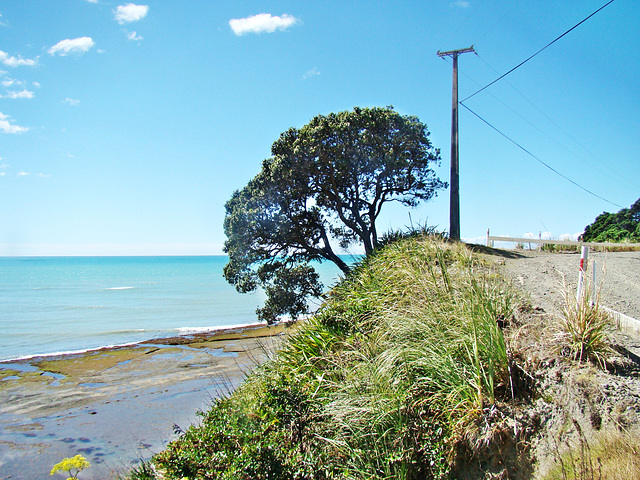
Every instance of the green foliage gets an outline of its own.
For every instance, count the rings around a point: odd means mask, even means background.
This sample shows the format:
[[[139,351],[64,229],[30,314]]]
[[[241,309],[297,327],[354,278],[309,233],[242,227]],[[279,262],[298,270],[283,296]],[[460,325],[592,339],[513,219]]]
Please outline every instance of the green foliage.
[[[156,476],[155,472],[151,463],[146,461],[142,461],[139,465],[135,467],[130,471],[126,477],[118,476],[117,478],[120,480],[128,479],[129,480],[156,480]]]
[[[581,239],[586,242],[640,242],[640,198],[629,208],[624,208],[616,213],[611,213],[605,212],[596,217],[595,221],[586,227]]]
[[[65,458],[60,462],[54,465],[49,475],[53,475],[59,471],[66,472],[69,476],[69,480],[73,480],[77,479],[79,472],[91,466],[89,462],[81,455],[77,455],[70,458]]]
[[[224,248],[230,259],[224,270],[225,279],[244,294],[262,286],[269,297],[268,305],[258,312],[260,317],[271,322],[281,315],[290,315],[293,319],[306,312],[303,307],[306,297],[319,295],[322,288],[308,263],[312,261],[332,261],[347,274],[349,268],[334,250],[334,245],[345,247],[355,242],[363,245],[366,253],[371,253],[379,244],[376,221],[385,203],[395,201],[411,207],[430,199],[446,185],[438,179],[431,167],[440,160],[439,153],[429,142],[427,127],[414,117],[400,115],[390,108],[360,108],[326,116],[318,115],[301,129],[292,128],[282,134],[272,147],[272,157],[263,161],[261,171],[242,189],[235,192],[227,203],[224,227],[227,238]]]
[[[217,401],[198,426],[193,426],[153,460],[166,474],[164,478],[235,479],[449,479],[450,467],[447,459],[457,437],[497,399],[508,395],[509,375],[505,342],[496,321],[511,318],[514,297],[505,282],[461,244],[450,244],[434,238],[420,237],[396,240],[355,267],[352,274],[332,291],[322,310],[291,333],[273,361],[263,365],[229,398]]]

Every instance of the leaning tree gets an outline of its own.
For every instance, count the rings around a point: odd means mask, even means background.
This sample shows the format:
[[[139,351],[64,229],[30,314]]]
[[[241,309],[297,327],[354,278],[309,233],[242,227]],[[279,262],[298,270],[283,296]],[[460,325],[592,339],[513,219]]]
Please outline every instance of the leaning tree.
[[[224,271],[225,279],[244,294],[262,286],[267,295],[265,305],[257,310],[260,319],[272,323],[278,316],[287,315],[294,319],[309,311],[305,300],[310,296],[320,297],[322,286],[310,261],[333,261],[346,274],[350,268],[336,252],[337,247],[344,248],[358,242],[369,255],[379,244],[376,222],[384,204],[394,201],[410,207],[430,199],[447,186],[436,175],[431,166],[440,162],[439,150],[432,146],[426,126],[415,117],[399,115],[392,107],[382,108],[360,108],[335,114],[317,116],[302,128],[290,128],[271,146],[272,157],[264,160],[261,171],[242,189],[235,192],[227,203],[224,227],[226,236],[225,251],[230,256]]]

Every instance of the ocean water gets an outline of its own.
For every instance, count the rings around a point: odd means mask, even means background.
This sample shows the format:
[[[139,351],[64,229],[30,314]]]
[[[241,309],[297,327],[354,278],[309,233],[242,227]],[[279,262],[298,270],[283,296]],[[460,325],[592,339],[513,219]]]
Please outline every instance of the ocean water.
[[[226,256],[186,257],[1,257],[0,263],[0,361],[42,355],[80,351],[210,330],[227,326],[257,323],[255,311],[264,301],[264,293],[240,294],[224,280],[222,272],[227,260]],[[325,263],[316,266],[325,286],[335,284],[340,272],[332,263]]]

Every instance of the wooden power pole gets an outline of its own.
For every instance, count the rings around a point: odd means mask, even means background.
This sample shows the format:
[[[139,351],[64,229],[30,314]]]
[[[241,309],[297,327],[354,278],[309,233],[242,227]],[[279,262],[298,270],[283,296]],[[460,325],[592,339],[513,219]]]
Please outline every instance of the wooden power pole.
[[[449,235],[452,240],[460,240],[460,212],[459,189],[459,168],[458,137],[458,56],[463,53],[475,52],[473,45],[468,48],[442,52],[438,51],[437,55],[441,57],[451,56],[453,60],[453,78],[452,101],[452,123],[451,146],[451,167],[450,190],[450,228]]]

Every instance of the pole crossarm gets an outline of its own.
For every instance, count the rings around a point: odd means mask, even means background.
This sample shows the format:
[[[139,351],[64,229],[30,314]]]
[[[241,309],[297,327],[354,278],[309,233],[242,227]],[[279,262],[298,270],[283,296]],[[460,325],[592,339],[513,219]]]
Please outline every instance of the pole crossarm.
[[[439,51],[438,50],[437,55],[441,57],[458,55],[464,53],[469,53],[471,52],[476,53],[476,52],[473,45],[472,46],[462,49],[448,51],[444,52]]]

